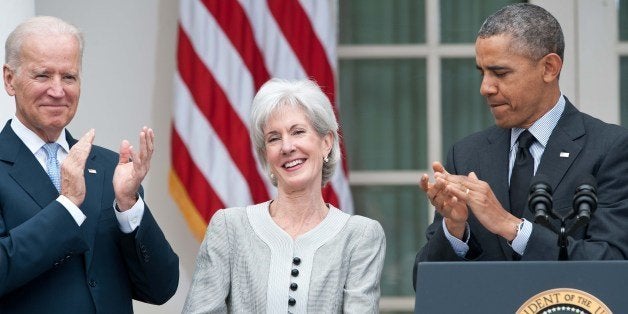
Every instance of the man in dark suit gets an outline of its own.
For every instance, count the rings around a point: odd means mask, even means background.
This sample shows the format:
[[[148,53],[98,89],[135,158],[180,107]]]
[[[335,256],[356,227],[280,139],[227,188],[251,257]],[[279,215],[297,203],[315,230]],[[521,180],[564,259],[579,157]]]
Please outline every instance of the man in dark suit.
[[[140,147],[135,151],[126,140],[122,142],[119,155],[106,149],[92,145],[95,132],[91,129],[77,142],[65,128],[76,112],[80,93],[80,76],[83,44],[82,35],[74,26],[53,17],[36,17],[23,22],[10,35],[6,42],[7,56],[3,69],[4,87],[8,94],[15,97],[16,113],[0,133],[0,313],[132,313],[132,299],[158,304],[164,303],[175,293],[178,283],[178,260],[142,198],[141,182],[147,174],[153,150],[154,136],[152,129],[144,127],[140,133]]]
[[[564,49],[563,33],[557,20],[543,8],[529,4],[514,4],[501,9],[486,20],[480,30],[476,42],[476,64],[483,77],[480,92],[485,97],[497,125],[461,140],[451,148],[445,168],[439,162],[433,163],[434,181],[430,183],[428,175],[423,175],[420,185],[436,209],[434,222],[427,229],[427,244],[417,254],[415,266],[421,261],[558,260],[557,234],[534,222],[533,214],[527,208],[526,199],[532,174],[545,174],[553,191],[554,209],[567,216],[570,212],[575,189],[588,174],[597,180],[598,206],[586,228],[581,228],[567,239],[568,258],[578,260],[625,259],[628,255],[628,131],[618,126],[605,123],[578,111],[561,92],[558,81],[562,65]],[[528,178],[520,181],[522,171],[519,162],[520,158],[530,165]]]

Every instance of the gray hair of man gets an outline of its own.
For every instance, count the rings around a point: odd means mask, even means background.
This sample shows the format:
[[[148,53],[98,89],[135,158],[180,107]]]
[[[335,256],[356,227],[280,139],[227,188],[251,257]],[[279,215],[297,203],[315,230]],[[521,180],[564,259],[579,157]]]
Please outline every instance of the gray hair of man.
[[[527,57],[533,60],[539,60],[546,55],[550,53],[556,53],[563,61],[565,47],[564,36],[560,25],[553,15],[544,9],[538,6],[526,3],[519,3],[506,6],[496,12],[487,18],[481,27],[478,33],[478,38],[486,38],[502,34],[512,36],[513,41],[512,50],[522,53]]]
[[[36,35],[38,36],[45,35],[70,35],[75,37],[78,43],[79,49],[79,70],[82,63],[84,41],[82,33],[77,27],[58,18],[49,16],[38,16],[29,19],[18,25],[9,35],[5,43],[5,63],[14,71],[18,72],[21,64],[21,48],[25,40],[30,36]]]
[[[322,174],[322,185],[324,186],[333,176],[337,164],[341,158],[341,153],[339,143],[338,124],[330,101],[317,84],[310,80],[302,80],[292,81],[280,79],[271,79],[262,86],[254,97],[251,111],[250,124],[250,130],[251,138],[257,154],[266,171],[270,171],[266,155],[266,150],[264,134],[264,128],[269,118],[283,106],[298,106],[302,108],[312,126],[321,137],[331,133],[333,137],[332,149],[327,157],[328,161],[323,163]],[[272,184],[277,187],[277,179],[269,173]]]

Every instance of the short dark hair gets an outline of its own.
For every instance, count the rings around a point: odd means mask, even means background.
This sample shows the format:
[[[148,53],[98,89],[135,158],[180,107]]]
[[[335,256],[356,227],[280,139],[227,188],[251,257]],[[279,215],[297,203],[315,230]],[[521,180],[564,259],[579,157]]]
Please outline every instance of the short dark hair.
[[[538,6],[526,3],[518,3],[504,7],[487,18],[481,27],[478,33],[478,38],[486,38],[498,35],[511,35],[513,40],[513,45],[512,49],[520,52],[533,60],[537,60],[550,53],[556,53],[563,61],[565,45],[563,32],[560,25],[553,15],[544,9]]]

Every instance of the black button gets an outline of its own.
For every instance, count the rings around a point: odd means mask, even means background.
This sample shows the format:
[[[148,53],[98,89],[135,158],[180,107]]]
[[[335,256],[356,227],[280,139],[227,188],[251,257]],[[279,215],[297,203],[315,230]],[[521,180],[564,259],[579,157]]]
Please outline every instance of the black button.
[[[293,264],[298,266],[299,264],[300,266],[301,261],[302,260],[298,257],[294,257],[293,260]]]
[[[290,306],[294,306],[296,304],[296,300],[294,298],[290,297],[289,300],[289,302],[288,302]]]
[[[290,289],[293,291],[296,291],[298,287],[299,286],[295,283],[291,283],[290,285]]]
[[[58,261],[54,262],[53,266],[56,267],[57,267],[61,264],[59,263],[61,262]]]
[[[292,269],[291,274],[293,277],[297,277],[299,274],[299,270],[297,269]]]
[[[95,287],[97,284],[95,280],[90,280],[89,282],[89,286],[91,287]]]

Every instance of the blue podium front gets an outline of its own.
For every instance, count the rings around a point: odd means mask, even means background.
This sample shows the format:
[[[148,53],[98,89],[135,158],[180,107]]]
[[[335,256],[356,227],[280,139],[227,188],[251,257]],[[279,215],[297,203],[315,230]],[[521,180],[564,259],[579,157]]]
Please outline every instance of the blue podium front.
[[[415,309],[415,314],[464,313],[470,314],[479,313],[515,313],[519,314],[564,313],[622,314],[628,312],[628,261],[558,261],[514,262],[423,262],[418,264]]]

